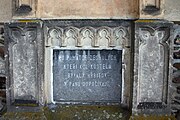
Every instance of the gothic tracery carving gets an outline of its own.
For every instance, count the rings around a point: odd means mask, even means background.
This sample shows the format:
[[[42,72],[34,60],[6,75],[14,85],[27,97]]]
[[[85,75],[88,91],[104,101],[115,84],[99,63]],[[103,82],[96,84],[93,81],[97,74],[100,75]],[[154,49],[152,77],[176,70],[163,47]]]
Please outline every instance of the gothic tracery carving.
[[[81,47],[86,46],[99,47],[103,46],[110,47],[117,47],[119,46],[124,47],[129,44],[128,41],[128,30],[125,28],[120,26],[118,27],[112,28],[104,26],[104,27],[95,28],[90,26],[79,28],[71,26],[72,27],[63,28],[57,27],[59,28],[50,28],[48,31],[48,37],[46,41],[46,46],[59,46],[63,47],[70,46]]]

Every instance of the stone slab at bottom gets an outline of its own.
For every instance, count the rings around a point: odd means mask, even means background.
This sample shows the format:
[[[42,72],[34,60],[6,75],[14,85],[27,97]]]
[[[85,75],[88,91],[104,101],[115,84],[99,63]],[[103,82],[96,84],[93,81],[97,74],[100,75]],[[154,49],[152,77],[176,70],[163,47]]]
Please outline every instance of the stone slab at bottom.
[[[83,105],[85,106],[71,105],[64,105],[56,106],[52,105],[54,106],[45,107],[39,112],[8,112],[4,114],[0,120],[128,120],[130,116],[130,111],[124,110],[122,109],[118,106],[91,106]]]
[[[147,116],[143,115],[140,115],[136,116],[131,116],[129,120],[179,120],[174,117],[176,116],[171,116],[161,115],[163,116],[153,115]]]

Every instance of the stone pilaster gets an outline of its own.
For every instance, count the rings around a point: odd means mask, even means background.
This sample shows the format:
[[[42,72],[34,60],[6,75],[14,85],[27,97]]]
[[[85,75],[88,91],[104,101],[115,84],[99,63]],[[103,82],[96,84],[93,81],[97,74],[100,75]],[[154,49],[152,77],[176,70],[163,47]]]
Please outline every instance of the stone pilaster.
[[[137,21],[135,27],[135,37],[136,35],[135,43],[135,56],[134,61],[135,59],[134,68],[134,75],[133,98],[133,114],[159,114],[157,115],[164,114],[169,114],[171,113],[170,106],[170,101],[169,97],[171,81],[171,74],[172,72],[170,67],[172,62],[171,53],[171,34],[172,24],[164,21]]]
[[[8,110],[12,110],[12,108],[16,109],[21,108],[16,106],[41,106],[43,103],[42,87],[43,79],[43,41],[41,37],[41,27],[39,22],[13,22],[11,23],[7,23],[5,26],[5,37],[6,41],[5,45],[6,49],[6,62],[7,72],[6,70],[7,78],[7,102]]]

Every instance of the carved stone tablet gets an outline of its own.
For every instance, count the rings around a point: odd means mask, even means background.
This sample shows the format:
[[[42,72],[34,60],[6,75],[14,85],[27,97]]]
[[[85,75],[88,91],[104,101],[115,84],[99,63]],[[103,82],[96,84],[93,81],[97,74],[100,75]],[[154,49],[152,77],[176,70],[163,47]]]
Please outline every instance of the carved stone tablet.
[[[120,103],[121,99],[121,92],[122,84],[121,86],[122,72],[122,50],[59,50],[55,49],[54,51],[53,49],[53,100],[57,102],[95,102]]]
[[[171,23],[155,21],[150,23],[146,22],[144,22],[138,21],[140,22],[136,22],[136,27],[135,52],[134,74],[133,101],[133,114],[159,114],[157,115],[164,114],[168,114],[170,113],[169,104],[169,97],[168,93],[171,91],[169,86],[171,85],[170,79],[171,77],[170,65],[171,61],[170,57],[171,55],[170,47],[171,43]]]
[[[6,35],[5,33],[6,42],[5,40],[6,50],[7,54],[6,52],[7,82],[7,101],[8,109],[11,110],[13,106],[26,106],[24,105],[30,104],[36,106],[40,105],[38,104],[43,104],[42,95],[42,91],[43,71],[43,41],[41,38],[41,30],[40,25],[38,22],[22,23],[18,22],[16,23],[8,23],[5,25],[5,29]],[[18,107],[13,108],[18,109]]]

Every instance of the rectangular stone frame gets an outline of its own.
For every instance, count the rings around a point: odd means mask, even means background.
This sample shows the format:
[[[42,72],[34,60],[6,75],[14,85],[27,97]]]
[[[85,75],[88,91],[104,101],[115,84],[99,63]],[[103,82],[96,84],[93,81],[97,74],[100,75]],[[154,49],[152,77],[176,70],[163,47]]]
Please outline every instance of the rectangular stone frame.
[[[5,26],[5,36],[6,58],[6,72],[7,80],[6,84],[7,92],[7,107],[8,111],[26,111],[37,110],[41,107],[40,106],[44,105],[43,87],[44,75],[43,63],[44,59],[44,45],[41,33],[41,22],[37,21],[33,22],[29,22],[16,22],[6,23]]]
[[[53,96],[52,75],[53,77],[52,64],[53,60],[52,59],[52,53],[53,49],[77,49],[75,50],[82,49],[94,49],[98,50],[105,49],[119,49],[123,50],[122,63],[122,96],[121,105],[127,108],[130,108],[131,104],[131,100],[132,78],[132,68],[131,63],[132,65],[132,61],[131,48],[132,50],[131,42],[132,38],[131,37],[132,32],[131,31],[132,27],[132,23],[130,21],[116,20],[46,20],[48,21],[44,21],[45,53],[45,94],[45,98],[49,104],[53,104],[57,103],[53,101]],[[108,34],[109,42],[105,42],[105,44],[99,41],[98,38],[99,34],[101,30],[105,30]],[[88,31],[92,33],[91,42],[87,43],[81,40],[83,31]],[[66,40],[66,34],[69,30],[73,31],[74,36],[75,34],[74,40],[76,40],[72,43],[68,43]],[[116,39],[121,43],[119,44],[115,44],[114,40]],[[95,105],[96,103],[95,104],[89,103],[84,103],[86,104],[90,104]],[[68,102],[66,103],[59,103],[62,104],[68,104]],[[82,103],[73,103],[76,104],[84,104]],[[114,34],[117,33],[117,36]]]
[[[133,107],[132,111],[133,115],[146,114],[153,114],[160,115],[169,114],[170,116],[171,111],[170,107],[171,102],[170,98],[172,81],[171,82],[172,74],[172,46],[172,23],[170,23],[166,21],[151,21],[153,20],[148,21],[138,20],[140,21],[136,21],[135,26],[135,49],[134,54],[135,52],[134,59],[134,74],[133,97]]]

